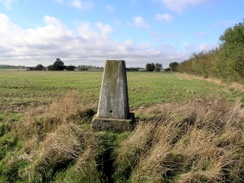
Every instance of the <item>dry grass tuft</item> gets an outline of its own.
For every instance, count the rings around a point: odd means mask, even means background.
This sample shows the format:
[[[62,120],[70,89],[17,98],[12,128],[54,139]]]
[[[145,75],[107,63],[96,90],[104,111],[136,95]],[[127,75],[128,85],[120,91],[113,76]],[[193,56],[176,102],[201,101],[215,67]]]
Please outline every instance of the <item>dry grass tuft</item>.
[[[92,116],[94,112],[86,106],[86,107],[79,103],[80,100],[78,96],[75,92],[68,92],[67,94],[54,101],[49,107],[45,108],[40,107],[38,108],[32,109],[26,113],[23,122],[16,125],[15,129],[20,137],[28,139],[33,136],[38,136],[38,138],[44,138],[43,135],[45,136],[46,134],[56,130],[57,126],[62,124],[73,123],[74,121],[78,121],[82,120],[86,117]]]
[[[79,163],[76,166],[78,171],[82,169],[82,166],[86,166],[84,162],[88,161],[86,157],[88,152],[92,152],[94,154],[95,152],[89,150],[92,144],[96,144],[94,138],[91,137],[92,133],[81,128],[83,121],[92,114],[92,110],[88,109],[78,102],[77,96],[75,93],[71,92],[52,103],[49,108],[40,108],[34,109],[25,114],[27,115],[22,122],[17,124],[14,129],[21,140],[25,141],[18,158],[26,161],[30,163],[24,170],[21,170],[20,175],[23,179],[27,179],[32,182],[47,182],[53,179],[56,172],[65,169],[70,165],[76,163],[76,159]],[[80,162],[83,158],[83,163]],[[90,156],[96,156],[91,154]],[[94,168],[95,164],[93,164]]]
[[[33,163],[30,169],[31,177],[34,177],[36,179],[42,179],[46,180],[51,179],[57,170],[65,169],[66,168],[83,154],[86,148],[86,141],[87,135],[76,125],[71,123],[69,124],[62,124],[58,126],[56,130],[52,132],[47,134],[43,142],[41,142]]]
[[[135,182],[229,182],[244,182],[243,176],[244,172],[243,163],[244,158],[243,154],[244,142],[244,121],[240,103],[230,104],[223,99],[203,98],[190,102],[186,105],[180,104],[169,104],[159,105],[142,110],[140,109],[135,113],[146,112],[152,116],[140,122],[135,130],[128,139],[121,144],[119,150],[121,152],[116,159],[116,164],[119,171],[117,177],[130,175],[130,181]],[[129,163],[125,163],[127,159]]]

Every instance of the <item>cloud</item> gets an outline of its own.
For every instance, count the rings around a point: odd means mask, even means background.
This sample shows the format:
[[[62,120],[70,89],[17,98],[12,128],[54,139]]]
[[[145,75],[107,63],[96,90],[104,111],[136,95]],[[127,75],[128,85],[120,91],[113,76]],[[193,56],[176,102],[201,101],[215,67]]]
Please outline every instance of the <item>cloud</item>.
[[[144,18],[140,16],[137,16],[133,18],[133,21],[135,26],[147,29],[151,28],[150,27],[144,19]]]
[[[171,22],[174,20],[174,19],[171,14],[166,13],[164,14],[156,14],[155,16],[155,20],[162,22],[162,21]]]
[[[91,1],[86,1],[86,2],[79,0],[72,0],[71,5],[79,9],[92,9],[93,5],[93,2]]]
[[[16,2],[16,0],[0,0],[0,2],[2,2],[7,9],[12,9],[12,3]]]
[[[203,51],[209,51],[215,49],[219,47],[218,43],[210,43],[212,44],[206,43],[199,44],[193,43],[186,43],[184,49],[188,51],[189,52],[193,53]]]
[[[207,0],[153,0],[153,1],[161,3],[166,6],[169,10],[177,12],[181,12],[189,6],[194,5],[198,5],[206,1],[209,1]]]
[[[0,14],[0,56],[1,64],[9,64],[31,66],[35,66],[38,64],[42,64],[45,66],[52,64],[56,58],[61,58],[66,65],[82,65],[84,64],[100,66],[104,66],[104,60],[111,59],[125,60],[128,67],[144,67],[149,62],[162,63],[166,68],[170,62],[177,61],[179,62],[188,57],[188,53],[177,52],[176,49],[174,50],[172,45],[166,45],[156,48],[148,42],[144,42],[136,44],[133,40],[129,39],[122,41],[117,41],[112,39],[111,34],[115,31],[111,25],[100,22],[95,23],[81,22],[78,23],[75,31],[71,30],[57,18],[49,16],[44,16],[43,19],[44,25],[33,28],[24,29],[15,24],[4,14]]]
[[[217,48],[219,45],[216,43],[212,44],[200,44],[198,47],[199,51],[207,51]]]
[[[114,7],[113,6],[108,4],[108,5],[105,6],[106,10],[110,13],[112,13],[114,11]]]
[[[98,28],[100,31],[102,37],[108,38],[110,33],[114,32],[113,31],[113,29],[110,25],[101,23],[102,22],[97,22],[96,24]]]

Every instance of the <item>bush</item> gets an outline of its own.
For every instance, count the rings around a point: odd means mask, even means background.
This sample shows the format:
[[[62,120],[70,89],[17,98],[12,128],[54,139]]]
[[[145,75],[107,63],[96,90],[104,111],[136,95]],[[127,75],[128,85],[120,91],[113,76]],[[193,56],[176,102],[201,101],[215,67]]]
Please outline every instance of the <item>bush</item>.
[[[244,22],[237,24],[233,27],[226,29],[224,33],[219,38],[220,43],[220,47],[213,50],[206,52],[194,53],[188,60],[181,62],[177,68],[178,72],[185,72],[185,73],[198,75],[206,77],[216,77],[228,82],[235,81],[243,83],[244,73]]]

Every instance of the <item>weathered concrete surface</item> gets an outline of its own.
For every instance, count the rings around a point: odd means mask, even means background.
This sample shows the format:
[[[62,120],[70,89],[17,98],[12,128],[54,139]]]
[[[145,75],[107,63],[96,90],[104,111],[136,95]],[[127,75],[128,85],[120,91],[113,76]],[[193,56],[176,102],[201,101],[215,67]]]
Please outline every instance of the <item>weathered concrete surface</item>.
[[[128,130],[132,128],[133,123],[134,119],[134,115],[129,112],[129,108],[128,91],[126,71],[125,61],[121,60],[117,61],[118,60],[107,60],[105,66],[100,94],[98,109],[98,112],[96,116],[93,120],[92,125],[95,130],[112,130],[119,131],[118,129],[124,130]]]
[[[101,118],[110,118],[123,119],[127,119],[129,112],[128,97],[127,82],[125,66],[125,61],[112,61],[108,60],[106,63],[104,72],[103,77],[98,108],[98,112],[97,116]]]
[[[133,130],[134,126],[134,113],[130,113],[128,119],[122,119],[108,118],[104,118],[94,117],[92,124],[92,128],[96,131],[100,131],[107,130],[118,132],[126,131],[130,131]]]

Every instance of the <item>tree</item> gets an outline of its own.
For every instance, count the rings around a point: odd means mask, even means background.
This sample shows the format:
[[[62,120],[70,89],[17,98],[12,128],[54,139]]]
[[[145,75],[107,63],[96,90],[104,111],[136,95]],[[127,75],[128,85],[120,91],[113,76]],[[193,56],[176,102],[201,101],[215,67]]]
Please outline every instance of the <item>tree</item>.
[[[155,66],[155,71],[159,72],[159,70],[160,72],[162,68],[162,64],[158,63],[156,63]]]
[[[170,70],[173,72],[177,71],[177,66],[180,64],[177,62],[173,62],[169,64]]]
[[[233,27],[227,28],[224,33],[224,34],[219,37],[221,52],[222,60],[227,63],[224,66],[224,67],[228,67],[229,70],[233,70],[237,72],[238,72],[239,75],[244,76],[244,19],[243,22],[237,24]]]
[[[67,71],[75,71],[73,70],[77,67],[70,65],[65,67]]]
[[[169,68],[164,69],[164,71],[168,72],[172,70],[168,67]]]
[[[224,34],[219,37],[220,42],[220,46],[223,51],[224,51],[226,55],[230,56],[234,59],[236,60],[239,59],[240,56],[243,56],[244,52],[244,21],[241,23],[237,24],[233,27],[227,28],[224,33]]]
[[[52,66],[52,70],[64,70],[65,69],[64,62],[62,62],[60,58],[57,58],[53,65]]]
[[[139,71],[139,68],[129,67],[131,68],[126,68],[126,71],[134,71],[132,72],[136,71]]]
[[[85,65],[79,65],[78,68],[79,71],[87,71],[88,69],[89,68]]]
[[[242,46],[243,48],[244,42],[244,21],[241,23],[237,24],[233,27],[227,28],[224,33],[224,34],[219,37],[220,42],[220,46],[223,47],[234,48]]]
[[[147,63],[146,66],[146,71],[154,71],[155,67],[154,63]]]
[[[46,68],[50,71],[53,70],[53,65],[50,65]]]
[[[45,68],[42,64],[38,64],[34,69],[35,70],[40,70],[38,71],[45,70]]]

